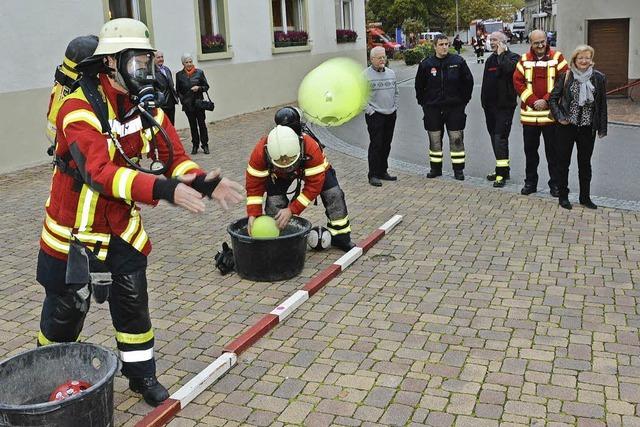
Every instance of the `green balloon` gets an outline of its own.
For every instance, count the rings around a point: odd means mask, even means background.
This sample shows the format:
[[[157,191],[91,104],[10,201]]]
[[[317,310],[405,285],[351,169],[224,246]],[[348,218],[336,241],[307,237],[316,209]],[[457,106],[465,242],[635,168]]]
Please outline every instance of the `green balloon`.
[[[370,87],[361,65],[353,59],[342,57],[328,60],[321,64],[306,75],[300,85],[298,91],[298,105],[302,110],[307,120],[322,126],[339,126],[349,121],[361,113],[366,106],[369,98]]]
[[[252,228],[251,234],[253,238],[260,239],[269,239],[279,237],[280,231],[275,220],[271,216],[263,215],[256,218],[253,223]]]

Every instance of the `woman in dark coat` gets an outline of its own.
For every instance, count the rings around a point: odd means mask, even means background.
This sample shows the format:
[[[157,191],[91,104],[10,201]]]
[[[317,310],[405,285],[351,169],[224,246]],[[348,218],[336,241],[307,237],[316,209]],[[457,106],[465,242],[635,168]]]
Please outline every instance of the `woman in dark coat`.
[[[594,69],[594,49],[587,45],[580,45],[573,52],[570,62],[570,70],[557,78],[549,101],[551,112],[558,123],[557,132],[557,145],[559,184],[559,205],[566,209],[573,209],[568,199],[568,176],[574,142],[577,147],[578,171],[580,188],[579,203],[590,209],[598,208],[590,199],[590,184],[592,175],[591,158],[593,152],[596,133],[600,139],[607,135],[607,121],[606,78],[604,74]]]
[[[201,146],[205,154],[209,154],[208,139],[208,133],[205,120],[205,110],[197,107],[195,101],[199,99],[203,100],[203,93],[209,91],[209,86],[203,71],[194,67],[192,56],[186,52],[181,58],[184,69],[176,73],[176,90],[179,96],[182,108],[188,119],[190,127],[192,140],[192,149],[191,154],[197,154],[199,146]]]

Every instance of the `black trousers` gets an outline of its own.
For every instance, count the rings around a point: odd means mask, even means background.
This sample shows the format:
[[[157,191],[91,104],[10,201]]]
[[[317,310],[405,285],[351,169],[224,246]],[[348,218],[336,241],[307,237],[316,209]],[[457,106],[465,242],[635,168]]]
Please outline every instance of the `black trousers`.
[[[169,119],[172,124],[175,124],[175,105],[170,107],[169,106],[163,107],[162,108],[162,109]]]
[[[368,178],[375,177],[380,177],[387,173],[388,165],[388,158],[390,151],[396,120],[396,112],[389,114],[383,114],[375,111],[372,115],[365,115],[368,131],[370,138],[370,143],[368,149],[368,166],[369,164]]]
[[[579,200],[583,202],[590,199],[590,183],[592,175],[591,159],[595,143],[595,134],[591,126],[557,125],[558,181],[558,185],[561,199],[567,199],[569,194],[568,185],[568,177],[574,143],[577,148],[578,171],[580,190]]]
[[[113,282],[110,287],[109,308],[116,336],[116,341],[122,362],[122,374],[130,378],[148,377],[156,374],[155,359],[153,355],[154,339],[149,312],[146,275],[147,258],[117,237],[112,236],[108,255],[105,264],[110,272]],[[40,249],[37,266],[37,281],[45,288],[45,296],[41,313],[38,345],[77,341],[83,328],[86,316],[89,310],[91,293],[89,285],[69,285],[65,284],[66,262],[53,257]]]
[[[189,122],[192,140],[193,148],[197,149],[199,146],[206,147],[208,146],[208,133],[205,120],[205,110],[199,109],[191,111],[185,111]]]
[[[484,109],[487,130],[489,134],[496,162],[495,174],[499,176],[506,177],[510,175],[509,156],[509,138],[515,107],[508,109]]]
[[[556,187],[558,184],[556,144],[556,124],[552,124],[545,126],[532,126],[523,124],[523,130],[524,148],[526,161],[525,174],[525,186],[537,187],[539,158],[538,150],[540,143],[540,136],[543,135],[545,152],[548,168],[550,178],[548,182],[549,187]]]

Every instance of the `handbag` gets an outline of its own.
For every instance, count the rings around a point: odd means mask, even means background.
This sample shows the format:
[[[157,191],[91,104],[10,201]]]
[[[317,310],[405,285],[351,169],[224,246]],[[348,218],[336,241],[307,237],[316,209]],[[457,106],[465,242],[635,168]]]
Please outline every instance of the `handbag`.
[[[196,108],[205,110],[209,111],[213,111],[215,107],[214,103],[211,99],[208,94],[208,92],[205,92],[205,93],[207,100],[203,99],[196,99],[195,102],[195,106]]]

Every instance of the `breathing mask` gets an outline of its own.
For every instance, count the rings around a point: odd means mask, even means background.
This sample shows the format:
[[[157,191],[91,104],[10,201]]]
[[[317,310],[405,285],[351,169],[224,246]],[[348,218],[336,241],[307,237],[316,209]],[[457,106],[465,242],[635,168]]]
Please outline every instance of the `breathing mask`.
[[[153,51],[134,49],[128,49],[116,55],[117,63],[117,68],[114,78],[119,84],[128,89],[130,97],[134,103],[143,104],[145,109],[155,108],[157,102],[155,94],[154,85],[156,83],[155,72],[154,55]]]

